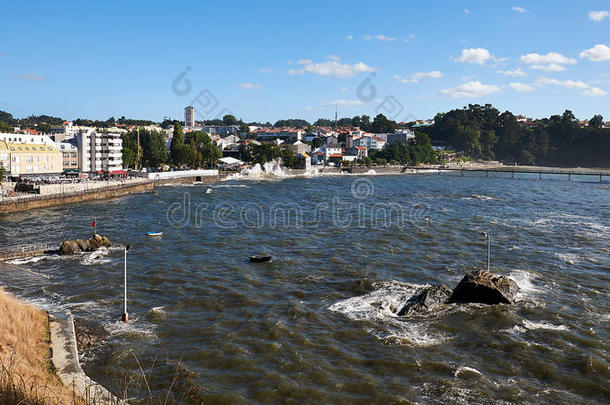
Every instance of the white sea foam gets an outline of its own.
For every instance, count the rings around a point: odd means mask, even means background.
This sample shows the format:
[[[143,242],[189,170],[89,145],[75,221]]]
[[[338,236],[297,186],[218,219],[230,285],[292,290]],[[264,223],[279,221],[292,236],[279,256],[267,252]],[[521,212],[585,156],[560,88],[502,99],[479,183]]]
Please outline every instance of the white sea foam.
[[[424,321],[414,321],[400,318],[397,314],[410,298],[425,286],[401,283],[396,281],[391,281],[375,284],[375,290],[367,294],[340,301],[330,306],[329,310],[344,314],[350,319],[356,321],[367,321],[376,323],[375,328],[368,328],[367,331],[379,339],[403,344],[428,345],[438,344],[444,340],[443,336],[429,332],[427,325]]]
[[[31,263],[36,263],[47,258],[47,257],[48,256],[44,255],[43,256],[39,256],[26,258],[20,259],[16,259],[8,261],[9,264],[20,265]]]
[[[99,264],[108,263],[112,261],[111,259],[106,257],[110,252],[110,249],[103,247],[95,251],[84,254],[80,262],[83,265],[95,265]]]
[[[580,261],[580,259],[579,255],[572,253],[556,253],[558,252],[554,253],[555,257],[568,264],[572,265]]]
[[[495,198],[486,195],[478,194],[474,194],[468,197],[464,197],[461,199],[468,200],[474,200],[485,201],[494,200]]]
[[[519,292],[517,293],[515,297],[517,301],[525,299],[532,299],[538,295],[542,292],[541,288],[535,285],[533,281],[537,278],[535,274],[527,271],[521,270],[514,270],[507,276],[511,279],[516,283],[519,288]]]
[[[464,377],[481,376],[483,375],[480,371],[474,368],[466,366],[461,366],[455,371],[454,375],[456,378],[460,377]]]
[[[569,329],[564,325],[555,325],[542,321],[538,322],[526,320],[523,320],[523,325],[526,329],[531,330],[541,329],[548,330],[564,331]]]
[[[104,325],[106,330],[113,336],[120,336],[133,334],[138,335],[146,339],[156,339],[157,337],[154,331],[154,325],[149,324],[144,322],[140,322],[137,318],[130,317],[128,324],[119,320]]]

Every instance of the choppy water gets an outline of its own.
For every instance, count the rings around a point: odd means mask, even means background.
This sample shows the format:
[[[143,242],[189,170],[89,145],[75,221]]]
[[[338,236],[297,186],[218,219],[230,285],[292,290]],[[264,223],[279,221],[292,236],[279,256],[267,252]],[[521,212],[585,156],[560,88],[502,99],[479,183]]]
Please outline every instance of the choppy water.
[[[122,306],[122,251],[119,247],[74,258],[35,259],[17,263],[20,269],[0,272],[0,282],[12,291],[40,305],[69,307],[76,315],[96,319],[112,332],[112,338],[83,359],[86,372],[117,392],[129,377],[140,374],[134,353],[145,370],[153,369],[150,381],[153,392],[166,392],[179,360],[207,403],[550,403],[603,403],[610,400],[610,296],[610,185],[579,180],[494,177],[421,175],[393,176],[288,178],[280,181],[232,181],[210,186],[171,186],[146,194],[0,217],[0,246],[34,242],[60,243],[64,239],[88,236],[93,216],[97,217],[98,231],[117,243],[130,243],[133,248],[128,255],[131,324],[119,323]],[[477,305],[446,308],[434,314],[408,319],[395,316],[402,303],[423,286],[441,282],[453,287],[468,270],[485,266],[485,244],[480,231],[492,233],[492,268],[515,279],[521,288],[517,305],[496,307]],[[266,251],[276,258],[271,264],[250,264],[247,255]],[[182,382],[174,386],[175,400],[182,398],[189,385]],[[147,231],[164,231],[162,239],[147,238]],[[146,403],[144,390],[132,393]]]

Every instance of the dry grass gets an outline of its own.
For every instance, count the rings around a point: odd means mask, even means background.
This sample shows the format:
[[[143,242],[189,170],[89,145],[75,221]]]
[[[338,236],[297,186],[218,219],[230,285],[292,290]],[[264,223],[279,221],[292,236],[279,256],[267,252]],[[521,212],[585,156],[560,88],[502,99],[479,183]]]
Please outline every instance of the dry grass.
[[[23,303],[0,289],[0,405],[17,404],[45,405],[68,404],[74,404],[82,402],[81,398],[76,398],[72,390],[62,384],[53,372],[50,360],[50,353],[49,349],[50,337],[48,315],[30,305]]]

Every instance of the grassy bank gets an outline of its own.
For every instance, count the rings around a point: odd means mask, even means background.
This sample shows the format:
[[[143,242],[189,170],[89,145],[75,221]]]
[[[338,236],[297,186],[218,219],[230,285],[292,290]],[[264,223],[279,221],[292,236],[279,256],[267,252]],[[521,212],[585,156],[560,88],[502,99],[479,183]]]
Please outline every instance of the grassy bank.
[[[53,372],[49,351],[50,335],[48,317],[47,313],[39,310],[30,305],[21,302],[12,296],[0,289],[0,405],[19,404],[44,405],[67,404],[81,404],[81,400],[75,396],[72,390],[62,384]]]

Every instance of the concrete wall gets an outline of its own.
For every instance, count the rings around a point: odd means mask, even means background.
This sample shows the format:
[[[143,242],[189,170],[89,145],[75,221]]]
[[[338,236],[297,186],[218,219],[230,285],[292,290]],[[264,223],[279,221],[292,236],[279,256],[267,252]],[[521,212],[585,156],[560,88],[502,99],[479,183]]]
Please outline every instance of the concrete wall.
[[[147,181],[134,184],[127,184],[106,189],[106,188],[70,194],[64,194],[45,196],[39,196],[11,201],[4,200],[0,206],[0,213],[6,213],[17,212],[60,205],[75,203],[92,200],[111,198],[136,193],[151,192],[155,186],[153,182]]]

